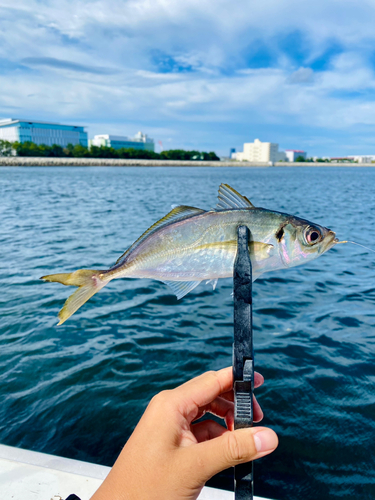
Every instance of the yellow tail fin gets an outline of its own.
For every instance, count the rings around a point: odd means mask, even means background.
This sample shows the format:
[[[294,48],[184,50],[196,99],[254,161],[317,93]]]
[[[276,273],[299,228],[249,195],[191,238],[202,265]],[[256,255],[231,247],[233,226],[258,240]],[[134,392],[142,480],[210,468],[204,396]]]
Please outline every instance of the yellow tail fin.
[[[73,314],[89,299],[109,282],[111,279],[106,279],[106,275],[104,271],[96,270],[78,270],[72,273],[65,273],[43,276],[41,279],[48,282],[58,282],[66,285],[77,286],[79,287],[66,301],[58,316],[60,320],[58,324],[59,326],[63,323]]]

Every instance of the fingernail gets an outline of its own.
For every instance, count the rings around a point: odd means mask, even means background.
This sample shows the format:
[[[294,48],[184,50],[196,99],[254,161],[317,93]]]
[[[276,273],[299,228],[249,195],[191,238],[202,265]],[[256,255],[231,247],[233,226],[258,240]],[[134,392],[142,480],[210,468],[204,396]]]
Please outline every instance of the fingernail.
[[[276,448],[278,441],[276,434],[270,430],[262,430],[253,435],[255,445],[257,452],[265,452]]]

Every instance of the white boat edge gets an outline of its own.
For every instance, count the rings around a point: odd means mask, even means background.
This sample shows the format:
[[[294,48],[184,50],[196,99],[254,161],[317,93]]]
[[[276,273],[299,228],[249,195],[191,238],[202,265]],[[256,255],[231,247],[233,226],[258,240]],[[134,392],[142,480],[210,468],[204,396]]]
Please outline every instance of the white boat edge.
[[[0,498],[7,500],[42,500],[65,500],[70,494],[74,493],[83,500],[88,500],[97,489],[110,471],[110,467],[103,466],[81,461],[18,448],[0,444]],[[232,500],[234,496],[232,492],[204,486],[198,500]],[[260,497],[254,497],[254,500],[268,500]]]

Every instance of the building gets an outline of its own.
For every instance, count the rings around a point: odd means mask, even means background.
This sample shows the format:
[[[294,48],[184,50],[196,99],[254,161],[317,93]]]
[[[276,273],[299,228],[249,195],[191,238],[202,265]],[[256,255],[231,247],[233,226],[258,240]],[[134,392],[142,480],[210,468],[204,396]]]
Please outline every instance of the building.
[[[337,162],[342,163],[353,163],[355,162],[353,157],[330,157],[330,161],[337,163]]]
[[[44,144],[50,146],[56,144],[65,147],[69,144],[75,145],[80,144],[87,147],[88,145],[87,133],[83,126],[63,125],[56,123],[33,121],[15,118],[0,120],[0,140],[5,140],[11,142],[17,141],[22,143],[30,141],[38,145]]]
[[[299,150],[286,150],[285,152],[287,161],[294,162],[296,161],[296,158],[301,157],[303,157],[305,161],[307,153],[305,151]]]
[[[150,138],[145,134],[138,132],[134,138],[129,138],[124,136],[104,135],[98,135],[94,136],[94,139],[89,141],[91,146],[96,146],[100,147],[103,146],[110,147],[116,149],[124,148],[128,149],[130,148],[144,150],[154,151],[154,140]]]
[[[353,156],[349,156],[348,159],[352,160],[358,163],[371,163],[375,161],[375,155],[357,155]]]
[[[260,162],[265,163],[281,161],[285,160],[285,152],[278,152],[278,144],[274,143],[266,142],[261,142],[258,138],[252,143],[245,143],[243,152],[239,152],[235,154],[235,159],[241,161]]]

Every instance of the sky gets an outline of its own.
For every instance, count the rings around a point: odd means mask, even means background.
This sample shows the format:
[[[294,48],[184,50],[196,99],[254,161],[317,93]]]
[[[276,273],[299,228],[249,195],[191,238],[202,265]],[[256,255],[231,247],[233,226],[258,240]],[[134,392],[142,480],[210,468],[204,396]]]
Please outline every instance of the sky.
[[[164,145],[164,149],[196,149],[228,156],[231,147],[241,150],[244,142],[261,141],[277,142],[281,149],[303,149],[311,156],[340,156],[375,153],[375,0],[136,0],[0,0],[0,118],[22,118],[86,126],[90,137],[96,134],[134,135],[139,129]]]

